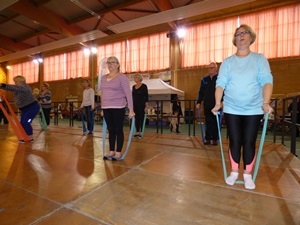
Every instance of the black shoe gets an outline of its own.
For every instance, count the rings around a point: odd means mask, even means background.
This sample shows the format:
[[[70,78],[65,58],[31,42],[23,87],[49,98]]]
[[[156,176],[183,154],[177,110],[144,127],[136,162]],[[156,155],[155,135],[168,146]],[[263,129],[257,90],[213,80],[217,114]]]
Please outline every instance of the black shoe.
[[[218,146],[218,141],[213,141],[213,145],[216,146]]]
[[[134,137],[139,137],[141,135],[135,134]]]
[[[206,140],[204,143],[204,145],[210,145],[210,141]]]

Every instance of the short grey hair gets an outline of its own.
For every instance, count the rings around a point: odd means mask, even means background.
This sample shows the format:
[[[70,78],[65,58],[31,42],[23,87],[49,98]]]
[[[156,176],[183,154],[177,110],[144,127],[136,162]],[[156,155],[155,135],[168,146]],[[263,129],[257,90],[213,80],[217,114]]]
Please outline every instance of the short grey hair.
[[[214,64],[215,67],[218,68],[218,66],[216,62],[212,62],[208,65]]]
[[[138,76],[140,81],[143,81],[143,77],[142,74],[138,73],[137,72],[134,76],[134,77],[137,76]]]

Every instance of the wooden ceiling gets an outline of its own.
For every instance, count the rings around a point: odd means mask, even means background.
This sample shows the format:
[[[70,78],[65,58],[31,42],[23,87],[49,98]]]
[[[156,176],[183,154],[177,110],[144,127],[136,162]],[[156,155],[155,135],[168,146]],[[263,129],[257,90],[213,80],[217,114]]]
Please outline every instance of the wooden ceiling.
[[[0,0],[0,63],[3,62],[11,61],[41,53],[46,54],[66,47],[84,45],[92,41],[97,44],[111,42],[120,39],[132,37],[149,33],[161,31],[173,31],[180,26],[193,24],[239,14],[246,12],[255,11],[287,4],[291,4],[299,2],[299,0],[125,0],[16,0]]]

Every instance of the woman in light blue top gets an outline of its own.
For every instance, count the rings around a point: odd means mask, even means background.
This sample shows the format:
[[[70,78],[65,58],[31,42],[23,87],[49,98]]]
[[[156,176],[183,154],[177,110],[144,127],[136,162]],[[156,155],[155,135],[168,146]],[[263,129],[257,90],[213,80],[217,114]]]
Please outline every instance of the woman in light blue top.
[[[256,142],[259,126],[264,113],[271,113],[273,110],[269,104],[272,93],[273,85],[273,79],[267,59],[261,54],[250,51],[250,45],[256,40],[256,33],[247,25],[244,24],[237,28],[234,34],[232,42],[238,48],[235,54],[225,59],[220,68],[218,78],[216,84],[216,89],[215,96],[216,104],[212,111],[214,114],[221,108],[221,99],[224,93],[223,103],[224,105],[224,112],[229,138],[229,155],[232,171],[226,179],[226,184],[233,185],[238,178],[238,174],[241,156],[243,157],[244,167],[244,174],[245,188],[254,190],[255,186],[251,174],[255,159],[255,152]],[[243,153],[240,152],[243,147]]]

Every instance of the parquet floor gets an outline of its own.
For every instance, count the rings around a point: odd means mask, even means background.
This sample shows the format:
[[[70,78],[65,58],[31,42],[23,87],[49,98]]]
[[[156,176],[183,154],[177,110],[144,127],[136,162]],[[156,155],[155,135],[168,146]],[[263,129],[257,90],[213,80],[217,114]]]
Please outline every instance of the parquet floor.
[[[256,181],[256,190],[246,190],[242,184],[228,186],[224,181],[223,172],[219,147],[203,145],[200,137],[190,137],[186,135],[146,133],[144,139],[133,139],[129,153],[123,161],[102,161],[102,136],[101,128],[97,126],[94,135],[84,136],[81,129],[77,127],[57,126],[51,125],[48,131],[43,132],[37,123],[34,127],[35,143],[19,144],[10,126],[0,124],[0,225],[30,224],[43,225],[92,225],[96,224],[159,225],[219,224],[242,225],[264,224],[275,225],[300,225],[300,161],[279,144],[265,143],[260,166]],[[228,144],[225,138],[223,147],[227,149]],[[227,153],[225,153],[228,172],[229,168]]]

